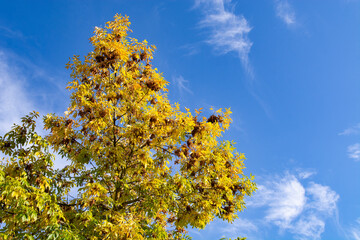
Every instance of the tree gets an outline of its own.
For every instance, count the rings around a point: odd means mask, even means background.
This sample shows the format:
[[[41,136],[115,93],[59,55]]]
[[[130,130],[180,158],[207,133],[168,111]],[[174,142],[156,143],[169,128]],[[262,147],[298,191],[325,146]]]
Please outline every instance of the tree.
[[[70,106],[63,116],[49,114],[44,117],[44,127],[51,133],[44,139],[34,132],[36,112],[22,119],[22,125],[15,125],[12,130],[0,139],[0,150],[10,157],[1,165],[0,178],[0,216],[2,224],[1,237],[5,239],[119,239],[186,239],[186,227],[203,228],[216,217],[232,222],[245,205],[244,198],[256,189],[253,177],[247,177],[243,173],[245,155],[236,152],[233,142],[218,140],[231,122],[229,109],[216,111],[208,118],[202,116],[201,109],[192,114],[188,108],[181,112],[179,104],[170,104],[167,98],[167,83],[157,69],[151,65],[152,55],[155,48],[128,36],[130,23],[127,17],[116,15],[113,21],[107,22],[105,28],[95,28],[94,36],[89,39],[94,48],[82,62],[78,56],[74,56],[67,66],[72,71],[68,89],[72,91]],[[69,160],[69,165],[59,170],[52,169],[53,158],[48,149],[49,145],[57,153]]]

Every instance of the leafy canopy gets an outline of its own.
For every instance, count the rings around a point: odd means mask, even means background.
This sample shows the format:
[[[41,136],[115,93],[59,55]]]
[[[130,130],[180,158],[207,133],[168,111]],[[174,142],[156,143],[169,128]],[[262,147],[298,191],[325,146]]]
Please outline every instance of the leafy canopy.
[[[130,23],[127,17],[116,15],[114,21],[106,23],[105,28],[95,28],[94,36],[89,39],[94,48],[83,61],[75,55],[67,66],[72,71],[68,89],[72,92],[70,105],[64,116],[49,114],[44,117],[45,129],[51,131],[45,140],[35,133],[35,119],[38,115],[34,112],[22,119],[22,125],[15,125],[12,130],[0,139],[0,150],[8,156],[0,166],[0,202],[1,238],[8,239],[186,239],[185,227],[203,228],[216,217],[232,222],[245,205],[244,198],[256,189],[253,179],[243,175],[245,155],[236,152],[233,142],[219,140],[231,121],[229,109],[218,110],[208,118],[202,116],[201,109],[192,114],[188,108],[181,112],[178,104],[170,104],[166,95],[168,83],[151,63],[155,47],[128,36]],[[48,152],[50,145],[56,153],[69,160],[69,164],[62,169],[52,169],[54,157]]]

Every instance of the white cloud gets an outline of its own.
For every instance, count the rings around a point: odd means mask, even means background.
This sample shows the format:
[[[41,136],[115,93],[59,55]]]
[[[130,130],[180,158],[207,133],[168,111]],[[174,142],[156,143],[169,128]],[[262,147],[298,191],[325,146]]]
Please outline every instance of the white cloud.
[[[174,82],[178,89],[178,90],[180,93],[181,94],[185,91],[189,93],[193,93],[192,92],[187,86],[188,85],[188,81],[183,78],[183,76],[179,75],[180,76],[172,77],[172,81]]]
[[[231,4],[231,0],[195,0],[195,7],[200,7],[203,11],[204,17],[200,23],[200,26],[210,30],[210,35],[207,41],[212,46],[221,53],[224,54],[231,52],[237,53],[246,69],[251,73],[248,57],[252,44],[248,37],[251,28],[244,16],[235,14],[228,6]]]
[[[59,90],[62,84],[56,83],[56,78],[51,77],[42,69],[29,61],[4,50],[0,50],[0,121],[0,134],[1,136],[8,132],[15,123],[18,124],[21,122],[21,118],[35,110],[40,112],[42,116],[46,108],[48,108],[49,101],[56,96],[57,93],[53,91],[49,91],[50,88],[38,90],[38,88],[35,95],[30,93],[30,84],[34,84],[38,81],[45,81],[37,84],[41,85],[45,85],[47,80],[51,85],[50,86],[55,86],[55,90]],[[55,156],[54,168],[61,168],[65,166],[66,160],[62,158],[57,154],[51,151]],[[39,116],[35,131],[42,136],[44,136],[48,133],[43,128],[43,124]],[[36,97],[43,95],[41,105],[36,101]],[[0,158],[5,157],[5,154],[0,154]]]
[[[275,0],[275,6],[276,14],[285,24],[289,26],[294,24],[296,23],[296,19],[295,12],[293,9],[293,7],[289,4],[287,0]]]
[[[21,39],[25,38],[23,34],[19,31],[14,30],[4,26],[0,26],[0,34],[6,36],[4,37],[12,38],[16,38]]]
[[[309,172],[305,172],[297,176],[287,173],[284,177],[276,176],[267,177],[262,183],[258,185],[258,189],[254,196],[249,199],[247,207],[261,207],[265,208],[265,224],[278,226],[280,231],[287,231],[294,234],[295,239],[320,239],[321,235],[325,229],[325,222],[327,218],[334,216],[337,210],[336,204],[339,198],[338,194],[331,189],[330,187],[311,182],[307,184],[302,183],[308,178],[301,178],[300,176],[307,176]]]
[[[245,236],[249,239],[254,239],[253,233],[254,233],[258,232],[258,228],[253,222],[246,219],[240,218],[239,218],[235,220],[234,221],[231,225],[229,224],[225,227],[223,227],[219,230],[228,238],[234,239],[240,236]]]
[[[360,218],[358,218],[356,222],[356,226],[355,224],[351,229],[350,227],[350,233],[351,239],[358,240],[360,240]]]
[[[267,212],[266,220],[275,224],[282,228],[287,228],[292,221],[301,213],[306,203],[305,190],[298,180],[292,176],[287,179],[285,179],[280,183],[278,185],[274,196],[272,200],[269,204],[269,208]]]
[[[301,179],[305,179],[309,178],[317,173],[315,172],[317,171],[311,170],[303,170],[299,169],[298,172],[298,177]]]
[[[353,159],[356,161],[360,161],[360,143],[354,143],[356,144],[349,145],[347,148],[348,157]],[[356,135],[360,134],[360,123],[359,123],[354,126],[346,129],[342,132],[337,135],[343,135],[347,136],[352,135]]]
[[[358,123],[358,124],[352,127],[346,129],[342,132],[338,134],[340,135],[355,135],[360,134],[360,123]]]
[[[27,95],[25,88],[24,89],[26,83],[25,78],[20,71],[19,71],[13,66],[9,66],[5,53],[0,51],[0,103],[0,133],[3,134],[8,131],[9,131],[14,122],[19,122],[21,117],[33,110],[33,104],[31,100]]]
[[[254,71],[249,59],[250,50],[253,44],[249,37],[249,33],[251,32],[252,28],[248,21],[243,15],[235,13],[232,0],[195,0],[195,7],[201,10],[203,14],[203,18],[199,23],[200,27],[208,31],[207,43],[213,47],[217,51],[221,54],[234,53],[239,57],[244,68],[250,80],[255,80]],[[268,117],[271,118],[272,116],[269,106],[254,89],[254,85],[255,81],[249,81],[248,89],[251,95],[253,96],[263,109]]]
[[[323,233],[325,229],[325,222],[321,219],[314,215],[304,215],[306,216],[300,218],[290,230],[293,233],[297,235],[296,238],[299,239],[320,239],[321,237],[321,233]]]
[[[287,174],[284,178],[275,177],[274,181],[268,181],[263,185],[259,185],[257,192],[252,199],[250,199],[248,206],[266,206],[268,207],[265,218],[269,223],[270,221],[281,228],[288,228],[290,223],[301,213],[306,203],[305,190],[304,188],[295,176]]]
[[[327,186],[325,186],[315,183],[311,182],[309,188],[308,186],[306,190],[308,194],[312,196],[312,201],[310,202],[309,207],[330,215],[336,210],[336,204],[339,198],[339,196]]]
[[[360,161],[360,143],[355,143],[355,144],[348,146],[347,150],[348,152],[348,157],[354,159],[356,161]]]

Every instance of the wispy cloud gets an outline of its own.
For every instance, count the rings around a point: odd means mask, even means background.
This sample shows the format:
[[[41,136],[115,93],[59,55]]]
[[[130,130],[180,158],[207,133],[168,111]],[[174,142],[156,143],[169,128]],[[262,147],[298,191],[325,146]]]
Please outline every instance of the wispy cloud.
[[[290,224],[303,210],[306,204],[305,189],[296,177],[288,174],[283,178],[276,177],[276,181],[266,181],[263,185],[259,185],[257,192],[249,203],[248,206],[257,206],[255,207],[267,206],[266,214],[265,219],[269,222],[271,222],[283,229],[289,228]]]
[[[349,145],[347,148],[348,157],[355,160],[356,161],[360,161],[360,143],[354,143],[356,144]],[[356,124],[356,125],[346,129],[338,134],[339,135],[348,136],[352,135],[356,135],[360,134],[360,123]]]
[[[351,239],[358,240],[360,240],[360,218],[358,218],[355,225],[353,225],[350,229],[350,235]]]
[[[51,103],[52,101],[56,101],[60,96],[64,97],[64,90],[57,78],[50,76],[45,70],[26,59],[18,56],[11,52],[0,49],[0,133],[1,136],[10,130],[14,123],[19,124],[22,117],[26,115],[30,112],[36,110],[42,115],[48,111],[56,112]],[[67,162],[57,154],[55,154],[55,168],[63,168]],[[40,118],[37,122],[36,132],[43,136],[47,134],[43,128],[43,124]],[[45,85],[47,89],[40,89],[41,85]],[[0,157],[5,157],[2,153]]]
[[[219,54],[235,53],[239,58],[248,76],[248,80],[247,85],[248,90],[263,109],[267,116],[271,118],[272,114],[267,102],[263,100],[259,93],[255,89],[255,74],[252,66],[250,62],[249,56],[253,43],[249,37],[252,27],[244,16],[235,12],[234,9],[234,4],[232,0],[195,0],[195,8],[199,9],[203,12],[203,17],[199,24],[202,29],[207,30],[208,35],[206,42],[214,48]]]
[[[360,143],[355,143],[355,144],[348,146],[347,150],[348,154],[348,157],[354,159],[356,161],[360,161]]]
[[[181,93],[179,94],[183,94],[185,92],[192,93],[192,92],[188,87],[188,83],[189,83],[188,81],[184,79],[182,75],[178,75],[180,76],[174,76],[172,77],[172,81],[176,86],[178,90]]]
[[[19,31],[14,30],[4,26],[0,26],[0,35],[2,35],[9,38],[16,38],[21,39],[25,38],[23,34]]]
[[[303,240],[308,239],[319,239],[321,238],[321,234],[324,232],[325,228],[325,222],[321,219],[320,219],[315,215],[304,215],[306,216],[302,217],[296,222],[294,224],[290,229],[291,232],[297,235],[296,238],[299,239]]]
[[[275,7],[276,15],[288,26],[293,25],[296,23],[296,19],[295,12],[293,8],[289,3],[287,0],[275,0]]]
[[[308,207],[316,210],[322,212],[332,214],[336,209],[336,204],[339,198],[338,194],[332,190],[329,186],[325,186],[313,182],[312,181],[306,189],[307,193],[311,196]]]
[[[298,169],[298,177],[301,179],[307,179],[316,174],[316,171],[312,170],[304,170]]]
[[[342,132],[337,135],[355,135],[360,134],[360,123],[358,123],[358,124],[352,127],[346,129]]]
[[[199,43],[194,43],[190,44],[186,44],[180,47],[182,49],[184,56],[191,56],[195,55],[199,53],[199,49],[197,45],[199,45]]]
[[[266,179],[263,183],[258,185],[258,190],[247,205],[250,207],[265,207],[265,214],[264,218],[267,225],[273,225],[278,226],[281,231],[287,231],[294,234],[294,237],[298,239],[320,239],[322,233],[324,232],[326,219],[331,216],[334,216],[337,210],[336,204],[339,198],[338,194],[329,187],[312,182],[307,183],[303,183],[307,178],[296,177],[295,175],[287,173],[285,176],[272,176]]]
[[[231,225],[227,225],[226,227],[222,227],[220,230],[222,234],[228,238],[234,239],[240,236],[245,236],[249,239],[252,239],[257,238],[253,235],[259,230],[255,223],[247,219],[241,218],[239,218],[233,221]]]
[[[266,216],[266,221],[272,222],[280,227],[285,229],[290,227],[290,223],[302,212],[306,203],[305,190],[298,180],[293,176],[289,176],[281,181],[277,186],[272,197],[273,199],[269,202],[269,206]]]
[[[22,72],[17,69],[13,66],[9,67],[8,60],[4,52],[0,51],[0,104],[0,133],[3,134],[8,131],[15,122],[19,122],[21,117],[33,110],[33,103],[30,97],[28,96],[25,88],[26,80]]]
[[[231,0],[195,0],[195,7],[201,8],[204,16],[200,24],[201,27],[209,30],[209,34],[207,42],[222,54],[233,52],[237,53],[247,71],[251,73],[251,69],[248,56],[252,45],[253,44],[247,36],[252,29],[245,17],[241,15],[237,15],[231,8]]]

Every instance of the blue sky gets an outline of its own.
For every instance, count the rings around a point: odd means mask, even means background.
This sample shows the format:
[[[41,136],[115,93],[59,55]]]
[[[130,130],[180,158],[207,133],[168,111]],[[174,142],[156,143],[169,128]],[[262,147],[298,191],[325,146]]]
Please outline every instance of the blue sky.
[[[5,132],[26,113],[36,110],[43,114],[51,112],[62,114],[67,109],[69,93],[64,89],[69,79],[69,73],[64,67],[71,55],[83,55],[92,50],[88,40],[95,26],[102,26],[117,13],[130,16],[134,37],[156,45],[154,64],[170,83],[169,87],[171,100],[189,108],[232,107],[233,125],[224,137],[237,143],[237,150],[246,154],[246,173],[254,174],[259,188],[256,194],[247,201],[247,208],[232,225],[215,219],[204,231],[189,229],[193,239],[218,239],[222,236],[233,237],[241,235],[253,239],[360,239],[360,16],[360,0],[305,1],[285,0],[166,0],[150,1],[146,0],[62,1],[26,1],[14,0],[1,2],[0,16],[0,133]]]

